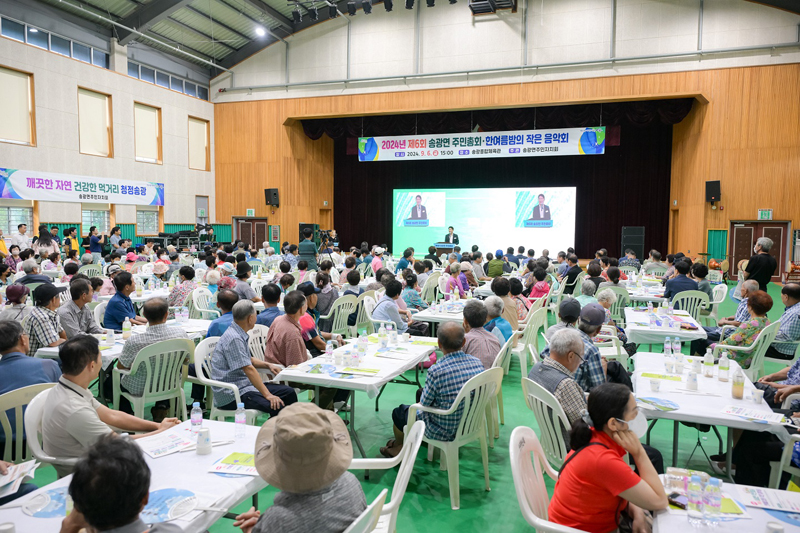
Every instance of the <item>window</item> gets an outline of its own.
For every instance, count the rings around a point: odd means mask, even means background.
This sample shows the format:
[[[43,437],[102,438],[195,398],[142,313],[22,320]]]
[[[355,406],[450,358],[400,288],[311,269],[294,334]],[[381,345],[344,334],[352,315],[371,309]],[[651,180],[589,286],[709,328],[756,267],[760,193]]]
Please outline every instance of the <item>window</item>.
[[[210,171],[209,139],[209,122],[200,118],[189,117],[188,141],[189,147],[189,168],[199,170]]]
[[[29,207],[12,207],[0,206],[0,227],[6,237],[17,231],[18,224],[26,224],[29,228],[33,227],[33,209]]]
[[[161,109],[137,103],[134,103],[135,132],[135,157],[136,161],[162,164],[161,151]]]
[[[139,65],[135,63],[129,61],[128,64],[128,75],[135,78],[139,79]]]
[[[91,48],[87,46],[80,44],[74,41],[72,48],[73,53],[72,57],[76,59],[87,63],[91,63]]]
[[[71,56],[71,42],[54,34],[51,34],[51,43],[51,51],[55,52],[62,55],[69,57]]]
[[[163,73],[159,71],[159,72],[156,73],[156,84],[163,87],[170,88],[170,79],[169,75]]]
[[[158,209],[154,210],[137,210],[137,235],[155,235],[159,233],[159,222]]]
[[[45,49],[49,49],[49,33],[30,26],[27,26],[27,43],[31,45],[39,47]]]
[[[0,122],[0,141],[35,146],[35,137],[33,95],[33,78],[31,74],[0,67],[0,114],[3,118]]]
[[[22,24],[11,20],[6,18],[2,18],[2,31],[0,32],[3,36],[23,42],[26,40],[24,38],[25,34],[25,26]]]
[[[197,89],[196,85],[193,84],[188,82],[185,82],[185,94],[192,96],[197,96]]]
[[[151,83],[155,83],[155,70],[141,65],[141,79]]]
[[[93,65],[101,67],[107,69],[109,68],[109,57],[106,53],[96,49],[92,49],[92,61]]]
[[[202,99],[208,101],[209,99],[209,95],[208,88],[200,86],[198,86],[198,91],[197,96]]]
[[[113,146],[111,111],[111,96],[80,88],[78,92],[79,136],[80,153],[105,157],[113,157],[112,144]]]
[[[107,234],[110,229],[110,211],[106,210],[98,210],[82,209],[82,227],[84,232],[88,235],[90,226],[96,226],[101,234]]]
[[[171,89],[179,92],[183,93],[183,80],[179,79],[180,78],[171,77]]]

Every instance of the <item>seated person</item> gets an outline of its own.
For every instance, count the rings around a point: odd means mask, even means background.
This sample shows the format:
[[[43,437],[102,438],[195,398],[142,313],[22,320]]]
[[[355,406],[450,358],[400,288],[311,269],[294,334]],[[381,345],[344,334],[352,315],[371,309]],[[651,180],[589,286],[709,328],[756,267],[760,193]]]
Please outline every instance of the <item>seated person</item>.
[[[619,283],[622,278],[623,273],[615,266],[610,266],[607,270],[606,274],[607,280],[599,284],[598,289],[601,289],[609,287],[624,287],[624,285],[620,285]]]
[[[706,265],[698,262],[693,264],[690,270],[692,279],[697,282],[699,290],[707,294],[711,301],[713,298],[713,291],[709,281],[706,278],[709,271]]]
[[[240,300],[232,307],[233,322],[220,339],[215,348],[211,361],[211,379],[237,385],[245,409],[256,409],[272,416],[277,415],[283,407],[297,402],[297,395],[291,387],[270,383],[264,383],[257,369],[266,369],[276,375],[280,372],[280,368],[270,363],[251,357],[248,345],[248,332],[255,326],[257,317],[253,303],[249,300]],[[230,390],[218,387],[212,387],[214,394],[214,403],[217,408],[232,411],[236,409],[235,396]]]
[[[509,278],[510,298],[515,305],[518,320],[521,321],[525,319],[531,306],[531,302],[522,295],[523,289],[522,282],[516,278]]]
[[[492,292],[502,300],[504,304],[502,316],[510,324],[513,331],[516,331],[519,327],[519,321],[516,303],[510,298],[510,279],[503,277],[499,277],[492,280],[491,287]]]
[[[483,301],[487,311],[487,316],[484,328],[495,336],[501,346],[510,339],[515,331],[511,325],[503,316],[505,304],[501,298],[497,296],[492,296]]]
[[[430,273],[431,268],[428,268],[426,265],[427,260],[425,261],[416,261],[413,266],[414,273],[417,277],[417,285],[420,292],[425,285]]]
[[[61,257],[60,253],[50,253],[47,259],[42,262],[41,265],[42,270],[59,270],[60,267]]]
[[[330,276],[325,273],[321,272],[317,274],[315,282],[320,291],[317,297],[317,310],[320,315],[328,315],[339,295],[338,291],[330,281]],[[333,319],[319,319],[318,326],[321,331],[330,332],[333,326]],[[323,264],[331,262],[326,260]]]
[[[450,300],[453,294],[458,293],[460,298],[464,298],[469,287],[466,277],[461,271],[461,267],[460,263],[455,262],[450,265],[450,275],[447,279],[445,286],[445,300]]]
[[[246,300],[250,300],[254,302],[260,302],[261,298],[256,293],[248,281],[252,274],[252,266],[246,262],[242,261],[237,264],[237,280],[234,288],[232,289],[239,295],[240,299]]]
[[[30,314],[34,307],[27,303],[30,290],[26,285],[10,284],[5,292],[7,303],[5,310],[0,313],[0,320],[13,320],[22,323],[23,319]]]
[[[61,277],[60,280],[62,283],[71,281],[74,275],[78,273],[79,267],[78,263],[66,263],[64,266],[64,276]]]
[[[665,263],[661,262],[662,254],[656,250],[651,250],[649,254],[649,258],[644,262],[643,266],[646,274],[649,274],[658,269],[665,268],[668,266]]]
[[[141,448],[127,438],[117,438],[105,434],[94,444],[75,466],[74,474],[69,486],[69,494],[74,504],[73,510],[62,522],[61,533],[78,533],[83,530],[90,531],[109,531],[131,533],[178,533],[183,530],[178,524],[163,522],[152,525],[145,524],[139,516],[149,499],[151,473]]]
[[[15,283],[25,285],[33,283],[43,283],[52,284],[52,279],[48,276],[40,274],[40,268],[34,259],[27,259],[20,264],[20,268],[24,271],[25,275],[15,281]]]
[[[398,335],[407,332],[411,335],[416,336],[428,336],[428,324],[421,322],[416,322],[409,316],[407,322],[402,319],[396,302],[400,298],[402,290],[402,284],[398,281],[392,278],[386,285],[385,293],[378,301],[372,313],[373,320],[376,320],[394,323],[397,329]]]
[[[767,314],[773,306],[773,300],[766,292],[758,290],[748,295],[747,304],[750,318],[740,324],[736,330],[720,342],[711,345],[712,348],[719,346],[751,346],[764,328],[770,324]],[[753,354],[733,350],[728,352],[728,357],[738,363],[742,369],[749,369],[752,362]]]
[[[428,250],[428,254],[424,258],[425,260],[429,260],[436,264],[437,266],[441,267],[442,263],[440,259],[436,254],[436,248],[433,246],[429,246]]]
[[[798,341],[800,341],[800,304],[800,284],[794,283],[787,283],[781,290],[781,299],[785,309],[780,319],[781,324],[774,341],[767,350],[765,357],[789,360],[793,360]]]
[[[271,327],[275,319],[285,313],[278,307],[281,297],[281,290],[279,286],[274,283],[270,283],[263,286],[261,290],[263,304],[264,302],[265,309],[259,313],[257,320],[257,324]]]
[[[532,300],[546,296],[550,292],[550,287],[546,280],[546,271],[539,267],[535,267],[532,276],[529,278],[531,282],[529,297]]]
[[[570,435],[571,451],[563,465],[548,510],[549,521],[584,531],[610,532],[617,531],[619,519],[630,524],[633,531],[645,532],[650,530],[645,512],[666,509],[668,505],[666,493],[656,471],[639,439],[647,432],[647,421],[638,408],[635,398],[629,389],[618,384],[605,384],[592,391],[588,400],[588,411],[573,425]],[[634,461],[640,474],[634,473],[623,459],[626,451]],[[575,506],[574,501],[582,501],[580,506]]]
[[[416,274],[410,273],[404,278],[406,285],[402,292],[402,297],[409,309],[423,310],[428,308],[428,304],[420,296],[418,284],[418,278]]]
[[[129,370],[139,352],[146,347],[162,341],[177,339],[189,339],[183,327],[167,326],[169,307],[166,300],[162,298],[152,298],[143,305],[143,314],[148,323],[147,328],[144,333],[134,334],[125,342],[122,352],[117,361],[117,367],[123,370]],[[120,384],[121,391],[129,393],[135,396],[142,396],[148,373],[144,367],[140,367],[137,373],[132,375],[123,375]],[[169,404],[169,400],[159,400],[151,410],[153,420],[158,422],[166,417]],[[111,398],[113,393],[113,381],[110,371],[105,383],[105,396]],[[120,396],[119,410],[132,414],[132,406],[126,398]],[[150,366],[150,372],[155,372],[150,379],[155,380],[160,377],[160,370]]]
[[[68,339],[78,335],[87,334],[100,334],[106,331],[95,322],[93,311],[87,305],[93,301],[94,292],[89,281],[81,279],[77,279],[70,283],[69,287],[71,299],[59,307],[57,311],[61,324]]]
[[[437,332],[438,346],[442,353],[442,358],[429,369],[424,388],[418,400],[423,406],[446,410],[450,408],[464,384],[472,378],[485,370],[483,363],[475,357],[464,353],[465,333],[461,325],[453,322],[446,322],[439,327]],[[451,415],[440,415],[424,412],[417,412],[417,419],[426,422],[425,434],[426,438],[452,442],[456,435],[457,425],[456,421],[460,420],[463,410],[463,404]],[[385,447],[380,448],[380,453],[385,457],[395,457],[402,449],[404,438],[403,428],[407,425],[409,405],[403,404],[393,410],[392,415],[394,438],[388,441]]]
[[[492,258],[488,257],[491,255],[487,253],[487,258],[488,262],[486,268],[486,275],[491,278],[496,278],[502,275],[506,270],[510,271],[510,267],[506,266],[509,264],[504,259],[503,251],[498,249]]]
[[[559,281],[567,284],[564,290],[564,294],[573,294],[575,290],[576,278],[582,273],[582,269],[578,265],[578,257],[573,253],[569,253],[566,258],[567,269],[564,274],[559,277]]]
[[[178,277],[178,281],[168,295],[167,302],[169,307],[181,307],[188,306],[192,293],[198,286],[194,279],[195,277],[195,271],[191,266],[185,265],[180,267]],[[174,310],[169,313],[170,320],[175,317]]]
[[[282,294],[286,294],[295,283],[295,279],[293,275],[289,274],[284,274],[286,275],[281,276],[279,280]]]
[[[43,449],[45,453],[58,458],[77,458],[84,454],[99,438],[112,432],[112,428],[132,433],[131,438],[135,439],[161,432],[178,424],[178,418],[166,418],[160,423],[144,420],[120,411],[109,409],[96,400],[88,388],[98,377],[102,364],[99,342],[94,336],[82,335],[66,341],[59,349],[63,375],[59,378],[59,385],[49,391],[43,410],[42,431]],[[72,466],[54,465],[60,478],[72,472]]]
[[[581,308],[580,303],[574,298],[566,297],[559,303],[558,316],[558,321],[554,325],[549,327],[545,332],[546,339],[550,340],[557,331],[568,328],[575,328],[581,312]]]
[[[104,328],[121,331],[125,318],[129,318],[132,325],[145,325],[147,320],[137,315],[134,306],[129,296],[135,291],[135,286],[132,275],[128,272],[122,272],[114,278],[114,284],[117,292],[109,301],[106,308],[104,318]]]
[[[488,312],[487,307],[479,300],[471,299],[465,304],[463,312],[463,327],[465,331],[465,344],[462,351],[479,359],[487,370],[491,368],[495,360],[501,349],[501,345],[496,336],[485,329],[483,325],[487,323]]]
[[[340,273],[339,277],[340,281],[339,286],[342,285],[341,281],[347,279],[347,274],[356,268],[356,258],[352,256],[348,256],[344,262],[345,267]]]
[[[590,303],[597,303],[597,300],[594,296],[596,289],[597,285],[590,279],[584,278],[581,284],[581,295],[575,299],[581,304],[581,307],[583,307]]]
[[[347,283],[343,288],[343,295],[353,295],[357,297],[361,295],[364,291],[359,285],[361,279],[358,271],[350,271],[347,276]],[[359,308],[358,307],[348,316],[348,326],[356,326]],[[359,306],[364,304],[362,302]]]
[[[270,485],[279,489],[272,506],[261,513],[253,508],[237,517],[233,525],[242,529],[243,533],[266,533],[277,529],[284,533],[339,533],[347,529],[367,507],[365,495],[358,479],[348,471],[353,456],[352,447],[346,426],[340,417],[329,411],[322,410],[312,403],[298,403],[286,408],[280,417],[268,420],[259,431],[255,452],[255,466],[260,476]]]
[[[742,298],[737,307],[735,315],[719,319],[717,327],[710,327],[702,326],[708,338],[691,341],[690,354],[696,354],[703,355],[707,347],[716,342],[720,341],[723,328],[722,326],[733,326],[738,328],[741,323],[748,321],[750,317],[748,303],[748,299],[749,295],[758,290],[758,282],[754,280],[745,280],[740,289]],[[730,334],[731,331],[729,327],[725,334]]]
[[[302,334],[307,348],[313,358],[324,353],[327,341],[334,341],[340,346],[345,345],[341,335],[334,335],[329,332],[322,332],[318,329],[317,324],[320,315],[316,308],[318,300],[318,295],[321,291],[317,286],[316,288],[312,282],[308,281],[298,285],[297,289],[306,296],[306,313],[299,319],[299,323],[302,329]]]
[[[677,274],[674,278],[667,280],[665,287],[664,298],[671,300],[678,294],[685,291],[698,290],[698,286],[697,282],[686,277],[690,270],[690,266],[688,262],[680,260],[675,262],[675,270]]]
[[[404,250],[402,258],[400,259],[395,267],[394,273],[396,274],[402,271],[407,268],[410,268],[414,261],[413,254],[413,249],[409,248]]]
[[[606,317],[604,325],[613,327],[616,332],[616,335],[622,344],[629,356],[633,356],[636,352],[637,348],[636,344],[628,342],[627,334],[625,332],[623,328],[618,327],[612,317],[610,309],[617,301],[617,294],[608,289],[602,289],[596,296],[598,302],[604,310]],[[602,338],[599,342],[603,342]]]
[[[116,264],[108,265],[107,274],[108,278],[104,279],[101,287],[99,291],[99,296],[113,296],[116,292],[113,282],[114,278],[121,272],[123,271],[122,267]]]
[[[36,305],[23,324],[23,329],[30,339],[28,356],[34,356],[41,347],[56,347],[68,340],[66,334],[61,324],[57,311],[61,305],[60,294],[66,291],[66,287],[57,287],[52,284],[42,284],[34,290],[33,297]]]
[[[297,264],[298,272],[297,270],[296,277],[297,283],[298,285],[306,281],[309,273],[308,270],[308,262],[304,260],[300,260]]]
[[[216,270],[208,270],[205,276],[205,283],[207,284],[207,288],[213,296],[219,289],[218,285],[221,278],[220,273]]]
[[[620,260],[619,265],[621,267],[626,266],[635,268],[638,271],[641,267],[640,263],[636,256],[636,252],[632,249],[629,248],[625,250],[625,258]]]
[[[587,269],[587,277],[583,279],[591,280],[595,284],[596,288],[605,280],[601,275],[602,270],[600,264],[597,260],[593,260],[588,264]]]
[[[601,275],[605,280],[608,280],[608,269],[614,267],[619,269],[619,263],[618,259],[613,257],[603,256],[600,260],[602,265],[606,265]],[[624,272],[620,271],[619,279],[624,281],[629,280],[627,276]]]

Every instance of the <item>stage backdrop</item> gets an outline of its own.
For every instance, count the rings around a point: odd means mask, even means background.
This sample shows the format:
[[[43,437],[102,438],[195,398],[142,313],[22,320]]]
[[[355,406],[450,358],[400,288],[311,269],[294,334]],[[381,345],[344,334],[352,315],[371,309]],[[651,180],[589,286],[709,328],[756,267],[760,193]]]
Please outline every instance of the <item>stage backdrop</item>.
[[[348,138],[340,138],[335,141],[334,154],[334,224],[344,246],[357,245],[362,241],[391,244],[396,229],[393,218],[393,193],[394,189],[501,188],[531,189],[555,187],[576,187],[575,242],[564,242],[557,246],[547,243],[553,256],[558,251],[573,245],[580,257],[591,257],[597,248],[606,247],[612,255],[620,256],[621,226],[646,226],[645,249],[655,248],[664,252],[667,246],[672,138],[672,126],[653,120],[646,126],[621,125],[619,146],[606,145],[605,155],[589,157],[569,156],[562,157],[424,161],[360,163],[356,151],[348,155]],[[539,253],[543,244],[534,237],[521,242],[515,237],[514,224],[506,228],[496,226],[490,249],[524,246]],[[474,244],[478,236],[471,234],[469,228],[455,227],[463,249]],[[479,201],[460,217],[480,219],[484,215]],[[516,208],[512,201],[506,209],[512,211]],[[403,250],[393,250],[397,255]]]

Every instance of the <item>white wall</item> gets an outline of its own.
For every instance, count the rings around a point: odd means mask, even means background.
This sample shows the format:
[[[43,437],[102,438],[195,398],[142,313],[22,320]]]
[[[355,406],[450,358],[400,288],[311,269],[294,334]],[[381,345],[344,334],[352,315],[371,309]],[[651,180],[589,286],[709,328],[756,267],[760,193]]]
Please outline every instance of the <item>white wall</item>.
[[[33,73],[35,90],[37,146],[31,147],[0,143],[0,167],[24,169],[109,178],[165,183],[165,200],[164,219],[166,223],[193,223],[195,219],[195,195],[206,195],[213,198],[215,191],[213,148],[213,105],[207,102],[31,46],[5,38],[0,38],[0,65]],[[105,158],[80,154],[78,141],[77,91],[79,86],[112,95],[113,117],[114,158]],[[160,107],[162,111],[162,133],[163,165],[135,162],[134,157],[134,101]],[[188,115],[211,120],[211,172],[206,172],[188,169]],[[40,202],[39,219],[45,222],[79,222],[81,218],[80,204]],[[117,223],[135,223],[135,206],[119,206],[116,211]],[[215,220],[214,205],[211,201],[211,220]]]
[[[394,0],[394,10],[388,14],[380,4],[374,6],[372,14],[351,16],[350,78],[414,75],[417,35],[415,30],[416,10],[420,9],[420,73],[432,73],[518,66],[524,64],[524,12],[527,5],[528,66],[604,59],[610,57],[612,8],[609,0],[521,0],[517,14],[502,10],[495,15],[472,16],[465,0],[452,5],[446,0],[437,0],[434,8],[427,8],[424,0],[416,0],[415,10],[405,10],[402,0]],[[800,62],[800,50],[796,48],[774,54],[746,52],[620,63],[520,71],[384,81],[269,89],[253,89],[251,96],[244,92],[217,93],[217,89],[231,86],[227,73],[211,81],[212,102],[220,102],[421,89],[701,69],[793,62]],[[616,58],[692,51],[697,50],[700,0],[617,0],[615,52]],[[780,10],[740,0],[704,0],[703,50],[797,42],[800,17]],[[314,26],[289,38],[289,83],[347,78],[347,22],[341,17]],[[285,44],[276,43],[235,66],[237,86],[285,84]]]

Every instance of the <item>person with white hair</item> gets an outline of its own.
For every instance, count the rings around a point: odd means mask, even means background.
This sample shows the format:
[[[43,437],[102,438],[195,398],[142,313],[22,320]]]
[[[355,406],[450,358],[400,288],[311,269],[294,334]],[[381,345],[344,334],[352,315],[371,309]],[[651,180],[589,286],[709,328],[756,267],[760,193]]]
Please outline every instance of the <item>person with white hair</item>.
[[[732,326],[737,329],[744,322],[749,321],[751,317],[748,307],[748,299],[749,295],[759,290],[759,285],[757,281],[752,279],[748,279],[743,282],[741,286],[741,299],[734,315],[719,319],[717,327],[710,327],[702,326],[706,333],[707,338],[691,341],[690,354],[704,354],[707,347],[723,339],[722,334],[723,326]],[[728,334],[736,331],[728,329]]]
[[[81,264],[84,265],[92,264],[94,262],[94,258],[91,253],[86,253],[81,256]]]
[[[19,267],[26,275],[16,281],[16,283],[26,285],[34,283],[39,284],[43,283],[52,284],[52,279],[49,277],[41,274],[39,264],[33,259],[27,259],[20,264]]]
[[[498,296],[492,296],[483,301],[487,311],[486,325],[485,323],[484,328],[495,336],[501,346],[512,336],[514,330],[508,320],[502,317],[505,305],[504,301]]]
[[[213,294],[217,293],[218,288],[218,284],[221,278],[220,272],[216,270],[209,270],[205,275],[205,282],[209,286],[205,287]]]
[[[760,237],[756,242],[754,249],[754,254],[748,261],[743,273],[744,279],[753,279],[759,283],[759,290],[767,292],[767,285],[775,274],[778,266],[776,259],[769,253],[773,245],[773,241],[765,237]]]
[[[588,279],[584,279],[581,284],[581,295],[576,298],[581,305],[582,308],[591,303],[596,303],[599,301],[594,297],[597,287],[594,281]]]
[[[611,307],[616,303],[618,298],[616,293],[610,289],[607,288],[600,290],[596,297],[598,302],[605,311],[605,325],[611,326],[615,329],[617,338],[619,339],[629,356],[631,356],[636,353],[637,346],[633,343],[628,343],[627,335],[623,329],[617,326],[611,315]]]

